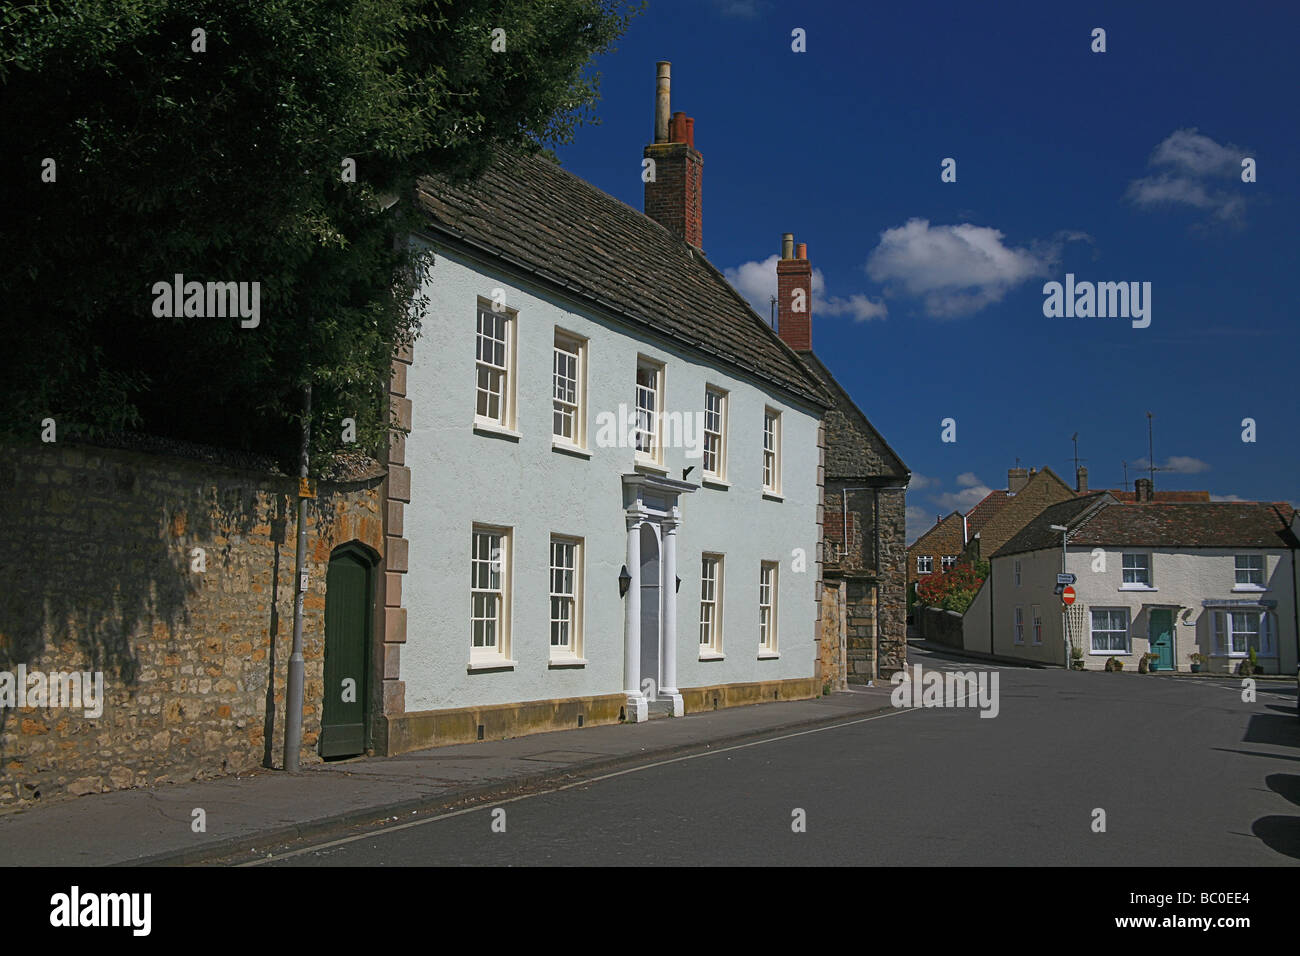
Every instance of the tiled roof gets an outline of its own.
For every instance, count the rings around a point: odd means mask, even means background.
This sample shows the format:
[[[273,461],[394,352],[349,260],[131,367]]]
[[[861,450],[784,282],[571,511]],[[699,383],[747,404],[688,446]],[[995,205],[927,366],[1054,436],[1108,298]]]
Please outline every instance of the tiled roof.
[[[943,517],[908,546],[908,551],[917,547],[928,538],[936,533],[949,527],[950,523],[955,520],[960,528],[961,516],[960,512],[955,511]]]
[[[419,197],[432,229],[496,256],[579,299],[588,300],[617,315],[719,359],[725,363],[823,407],[831,406],[830,395],[800,360],[699,251],[655,221],[545,159],[501,151],[482,176],[463,186],[428,177],[420,181]]]
[[[1210,491],[1162,491],[1158,490],[1153,492],[1153,501],[1158,502],[1180,503],[1211,502]],[[1136,491],[1130,491],[1107,489],[1107,493],[1122,503],[1137,503]]]
[[[987,522],[1011,498],[1006,490],[993,490],[978,503],[966,514],[967,528],[968,534],[973,537]]]
[[[1191,503],[1151,502],[1133,506],[1118,502],[1104,492],[1051,506],[998,551],[998,555],[1058,546],[1061,534],[1050,530],[1050,524],[1070,525],[1069,544],[1080,546],[1117,546],[1183,548],[1236,547],[1257,548],[1289,548],[1296,544],[1287,526],[1287,511],[1270,502],[1201,502]],[[1101,506],[1090,514],[1087,509],[1100,500]]]

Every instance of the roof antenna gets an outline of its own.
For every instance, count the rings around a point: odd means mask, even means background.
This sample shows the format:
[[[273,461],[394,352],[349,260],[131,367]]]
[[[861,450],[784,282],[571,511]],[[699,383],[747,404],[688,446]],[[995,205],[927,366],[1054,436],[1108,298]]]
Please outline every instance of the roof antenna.
[[[1154,465],[1153,446],[1153,414],[1149,411],[1145,413],[1148,420],[1149,444],[1148,461],[1149,480],[1153,489],[1154,487],[1154,471],[1157,470]]]
[[[1122,461],[1123,471],[1123,490],[1128,493],[1127,462],[1126,461]]]

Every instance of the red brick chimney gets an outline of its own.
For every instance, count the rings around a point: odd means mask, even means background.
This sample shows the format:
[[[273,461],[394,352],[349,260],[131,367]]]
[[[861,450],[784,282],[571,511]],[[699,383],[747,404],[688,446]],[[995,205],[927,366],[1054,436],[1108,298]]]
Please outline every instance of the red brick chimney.
[[[781,259],[777,262],[778,334],[790,347],[798,351],[811,351],[812,270],[804,243],[794,244],[792,233],[783,234]]]
[[[670,115],[670,62],[660,60],[657,64],[657,81],[654,142],[644,148],[643,157],[654,161],[654,179],[644,182],[644,213],[697,248],[702,248],[702,155],[694,148],[694,120],[681,112]]]
[[[1089,490],[1088,481],[1088,469],[1084,466],[1077,466],[1076,471],[1076,494],[1081,495],[1087,494]]]
[[[1134,481],[1135,497],[1136,502],[1151,502],[1153,499],[1153,482],[1148,478],[1139,478]]]
[[[1019,493],[1027,485],[1029,478],[1029,472],[1023,468],[1017,467],[1008,470],[1008,484],[1007,489],[1009,493],[1013,495]]]

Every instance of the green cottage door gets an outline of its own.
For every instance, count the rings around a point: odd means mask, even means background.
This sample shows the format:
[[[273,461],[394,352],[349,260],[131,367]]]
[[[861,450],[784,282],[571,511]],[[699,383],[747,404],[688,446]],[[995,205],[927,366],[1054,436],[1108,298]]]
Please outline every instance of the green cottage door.
[[[1151,609],[1150,614],[1149,637],[1152,652],[1158,656],[1151,666],[1151,670],[1174,670],[1173,643],[1173,611],[1167,609]]]
[[[328,568],[325,619],[324,695],[319,753],[326,758],[358,755],[365,751],[365,739],[367,695],[367,650],[370,642],[372,613],[371,600],[371,564],[355,551],[346,548],[332,555]]]

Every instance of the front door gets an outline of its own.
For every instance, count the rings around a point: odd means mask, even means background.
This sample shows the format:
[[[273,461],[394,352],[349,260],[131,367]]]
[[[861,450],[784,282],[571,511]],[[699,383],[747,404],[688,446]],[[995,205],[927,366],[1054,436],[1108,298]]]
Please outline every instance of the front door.
[[[324,695],[320,748],[323,758],[353,756],[365,752],[366,703],[367,699],[367,651],[371,634],[371,563],[354,550],[343,550],[332,556],[328,567],[325,619]]]
[[[1152,670],[1174,670],[1173,637],[1173,611],[1169,609],[1152,609],[1149,613],[1149,637],[1151,652],[1157,656],[1150,666]]]
[[[659,542],[656,530],[649,521],[641,525],[640,555],[641,559],[640,577],[641,651],[640,681],[642,693],[651,702],[657,700],[661,679],[660,626],[660,589],[661,567]]]

